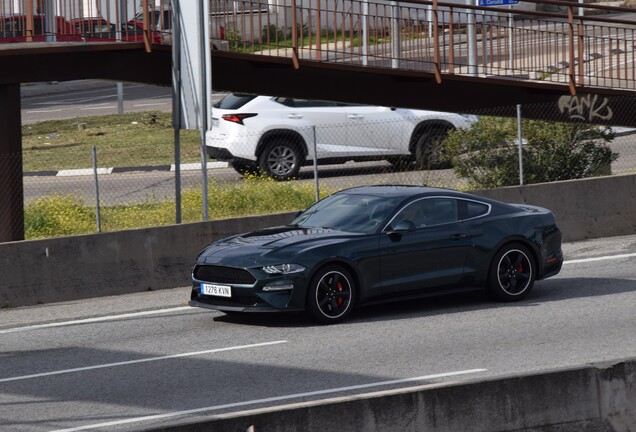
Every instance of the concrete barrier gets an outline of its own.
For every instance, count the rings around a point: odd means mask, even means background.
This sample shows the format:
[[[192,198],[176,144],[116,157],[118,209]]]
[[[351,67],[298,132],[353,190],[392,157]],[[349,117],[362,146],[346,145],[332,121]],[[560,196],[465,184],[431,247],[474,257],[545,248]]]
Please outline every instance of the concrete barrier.
[[[618,175],[590,179],[574,180],[523,186],[509,187],[475,192],[475,194],[507,202],[532,204],[548,208],[557,216],[557,223],[564,235],[564,241],[572,241],[621,235],[636,234],[636,175]]]
[[[510,431],[521,432],[623,432],[636,431],[636,360],[632,359],[614,364],[587,366],[457,384],[441,384],[295,404],[275,408],[254,410],[225,415],[212,415],[201,420],[145,430],[156,432],[242,432],[250,430],[264,432],[328,431],[349,432],[455,432],[459,431],[484,432]]]
[[[268,226],[283,225],[292,219],[292,213],[278,214],[87,235],[18,242],[0,243],[0,306],[20,306],[185,286],[189,285],[190,269],[196,255],[207,243],[219,238]],[[636,174],[590,179],[495,189],[475,193],[504,201],[539,205],[552,209],[566,241],[636,233]]]
[[[277,214],[122,231],[19,242],[0,243],[0,306],[20,306],[62,301],[186,286],[190,285],[190,272],[196,256],[204,246],[214,240],[268,226],[282,225],[291,221],[293,213]]]

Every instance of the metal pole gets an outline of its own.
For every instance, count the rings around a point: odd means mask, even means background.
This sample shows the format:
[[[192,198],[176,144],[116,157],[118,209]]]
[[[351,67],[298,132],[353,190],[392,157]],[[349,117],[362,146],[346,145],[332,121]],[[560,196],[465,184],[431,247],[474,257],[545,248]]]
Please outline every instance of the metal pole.
[[[117,5],[118,7],[118,12],[116,34],[116,41],[121,43],[122,39],[122,32],[124,24],[126,21],[126,14],[125,10],[126,4],[126,0],[120,0]],[[124,112],[123,82],[117,82],[116,87],[117,92],[118,110],[118,114],[123,114]]]
[[[363,51],[362,63],[364,66],[368,66],[368,49],[369,51],[368,42],[368,0],[364,0],[362,4],[362,39],[363,37],[362,44],[362,53]]]
[[[208,101],[207,74],[207,63],[202,60],[200,70],[201,75],[200,114],[200,140],[202,171],[202,193],[203,191],[202,204],[203,209],[202,213],[203,221],[208,221],[208,190],[207,157],[205,137],[207,129],[207,107]],[[199,5],[202,9],[200,26],[201,34],[206,36],[205,28],[208,18],[203,12],[207,9],[203,7],[203,0]],[[206,59],[209,54],[205,52],[206,42],[205,37],[201,37],[199,48],[201,54],[200,59]]]
[[[524,185],[523,176],[524,178],[523,169],[523,163],[522,144],[523,146],[522,138],[522,134],[521,111],[521,105],[517,103],[517,111],[518,133],[518,146],[519,168],[519,177],[520,185]]]
[[[100,200],[99,185],[97,167],[97,162],[96,147],[92,145],[92,162],[93,168],[94,182],[96,201],[96,228],[98,233],[101,232],[101,228],[100,205]]]
[[[511,12],[508,14],[509,30],[509,69],[514,69],[514,68],[513,59],[514,61],[513,52],[514,46],[513,42],[514,32],[514,22],[512,13]],[[512,6],[507,7],[510,11],[512,10]]]
[[[313,135],[313,149],[314,153],[313,164],[314,179],[315,187],[315,198],[316,202],[320,200],[319,187],[318,167],[317,160],[317,150],[316,127],[312,125]]]
[[[180,160],[180,133],[181,107],[180,100],[181,96],[180,73],[180,30],[178,18],[180,14],[177,0],[172,0],[172,9],[173,51],[172,74],[173,72],[172,95],[172,118],[174,134],[175,174],[175,205],[176,211],[175,218],[176,224],[180,224],[182,220],[181,185]]]
[[[477,63],[476,65],[477,54],[476,56],[477,51],[475,33],[475,12],[472,8],[467,15],[467,28],[468,48],[468,69],[469,75],[477,76]],[[466,5],[474,5],[474,0],[466,0]]]
[[[401,48],[400,19],[400,13],[399,2],[395,1],[391,1],[392,11],[391,32],[392,54],[392,68],[399,68],[399,63]]]
[[[123,87],[123,83],[118,81],[116,85],[117,89],[118,110],[118,114],[123,114],[124,112],[124,102]]]

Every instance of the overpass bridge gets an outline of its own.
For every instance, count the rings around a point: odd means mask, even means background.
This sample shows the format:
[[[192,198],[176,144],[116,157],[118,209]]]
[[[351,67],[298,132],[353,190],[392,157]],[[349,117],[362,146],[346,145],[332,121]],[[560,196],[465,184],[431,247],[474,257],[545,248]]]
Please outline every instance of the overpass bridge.
[[[524,104],[524,117],[550,120],[581,121],[619,126],[636,126],[635,105],[636,16],[631,8],[553,0],[531,0],[508,5],[516,0],[436,0],[210,0],[209,31],[212,50],[212,83],[216,91],[234,91],[479,114],[516,115],[516,104]],[[22,217],[23,207],[21,156],[20,84],[29,82],[101,79],[172,85],[172,25],[182,25],[177,16],[171,17],[170,0],[143,0],[141,10],[134,10],[135,0],[58,0],[16,1],[0,0],[0,65],[0,185],[0,203],[4,209],[0,214],[0,242],[23,239]],[[60,18],[43,27],[37,24],[53,6]],[[111,15],[116,3],[124,6]],[[101,26],[84,26],[96,22],[107,23]],[[57,25],[66,20],[74,25]]]

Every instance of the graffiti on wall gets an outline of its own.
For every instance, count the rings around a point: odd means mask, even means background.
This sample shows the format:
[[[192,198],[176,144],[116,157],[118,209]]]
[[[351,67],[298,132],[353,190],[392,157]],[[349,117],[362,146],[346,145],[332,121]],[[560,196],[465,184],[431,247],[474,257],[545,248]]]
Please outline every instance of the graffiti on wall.
[[[592,95],[588,94],[583,96],[571,96],[567,95],[559,97],[558,104],[559,109],[562,114],[569,115],[570,119],[574,119],[589,122],[607,121],[612,119],[613,115],[613,111],[609,105],[609,99],[606,97],[602,99],[597,95]]]

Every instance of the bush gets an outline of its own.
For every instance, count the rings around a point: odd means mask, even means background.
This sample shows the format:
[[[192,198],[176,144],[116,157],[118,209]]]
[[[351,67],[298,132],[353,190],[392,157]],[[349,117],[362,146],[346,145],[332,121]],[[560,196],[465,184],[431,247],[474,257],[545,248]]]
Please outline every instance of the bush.
[[[521,122],[524,142],[522,150],[524,179],[524,184],[528,184],[589,177],[611,173],[611,162],[617,159],[618,154],[612,152],[607,145],[614,137],[611,129],[582,124],[525,120]],[[486,189],[519,184],[519,164],[517,140],[517,119],[483,117],[469,130],[457,130],[450,133],[444,144],[446,156],[459,176],[468,179],[471,188]]]

